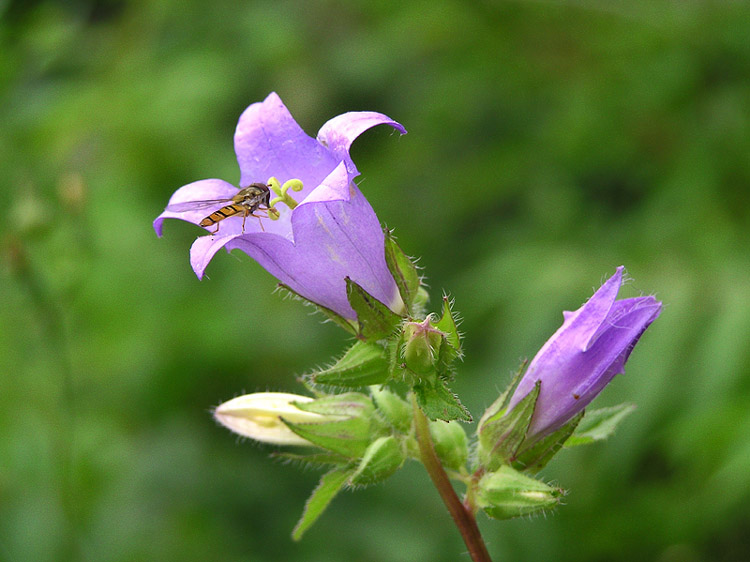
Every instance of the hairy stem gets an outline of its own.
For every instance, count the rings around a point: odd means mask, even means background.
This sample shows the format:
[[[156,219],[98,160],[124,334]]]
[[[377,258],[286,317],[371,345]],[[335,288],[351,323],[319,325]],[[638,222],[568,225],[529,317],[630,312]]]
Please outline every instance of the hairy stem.
[[[476,522],[473,511],[466,508],[457,495],[437,455],[430,435],[428,421],[412,393],[412,400],[416,433],[422,462],[460,532],[470,554],[471,558],[474,562],[492,562]]]

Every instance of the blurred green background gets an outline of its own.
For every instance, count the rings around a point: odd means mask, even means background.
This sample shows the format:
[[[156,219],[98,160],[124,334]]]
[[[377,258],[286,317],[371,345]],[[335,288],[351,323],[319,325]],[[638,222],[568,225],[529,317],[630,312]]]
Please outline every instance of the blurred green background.
[[[328,118],[349,110],[379,110],[404,124],[410,133],[400,138],[385,126],[366,133],[353,148],[363,191],[407,252],[421,257],[435,303],[448,290],[462,315],[467,356],[453,387],[476,416],[493,401],[522,357],[531,357],[562,322],[562,309],[575,309],[622,263],[634,279],[621,294],[655,293],[666,304],[662,316],[642,340],[627,369],[595,403],[600,406],[632,400],[640,406],[608,443],[562,453],[542,475],[571,492],[555,515],[500,523],[479,517],[490,551],[497,561],[750,560],[750,197],[750,6],[747,2],[585,1],[364,1],[345,2],[147,0],[0,1],[0,191],[2,264],[0,274],[0,561],[64,560],[398,561],[468,561],[458,534],[421,466],[411,463],[382,486],[339,496],[300,544],[288,536],[318,475],[269,460],[269,449],[240,441],[211,420],[210,408],[245,391],[301,391],[294,377],[342,352],[348,336],[298,303],[273,294],[274,280],[244,254],[218,254],[200,283],[190,269],[187,250],[199,231],[186,223],[171,220],[158,240],[150,225],[177,186],[208,177],[239,181],[231,136],[243,108],[275,90],[311,136]]]

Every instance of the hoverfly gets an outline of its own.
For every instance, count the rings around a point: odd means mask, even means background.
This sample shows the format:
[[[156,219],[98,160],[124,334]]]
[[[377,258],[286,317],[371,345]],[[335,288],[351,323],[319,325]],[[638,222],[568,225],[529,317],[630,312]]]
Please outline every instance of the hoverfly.
[[[261,205],[269,208],[270,190],[266,184],[260,183],[253,183],[248,186],[240,189],[237,194],[230,198],[212,200],[194,201],[171,204],[166,207],[166,211],[181,212],[205,209],[219,205],[225,204],[201,220],[199,224],[202,227],[209,227],[215,224],[217,228],[210,234],[217,234],[221,221],[234,215],[243,214],[242,231],[244,232],[246,218],[251,215],[255,216]]]

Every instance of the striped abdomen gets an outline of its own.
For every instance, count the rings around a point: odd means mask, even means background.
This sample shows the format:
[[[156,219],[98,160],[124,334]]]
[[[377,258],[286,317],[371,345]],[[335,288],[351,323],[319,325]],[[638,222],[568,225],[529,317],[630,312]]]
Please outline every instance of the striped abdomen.
[[[251,213],[249,208],[243,205],[237,204],[229,204],[217,210],[206,217],[198,224],[202,227],[206,227],[211,226],[229,217],[239,214],[247,215]]]

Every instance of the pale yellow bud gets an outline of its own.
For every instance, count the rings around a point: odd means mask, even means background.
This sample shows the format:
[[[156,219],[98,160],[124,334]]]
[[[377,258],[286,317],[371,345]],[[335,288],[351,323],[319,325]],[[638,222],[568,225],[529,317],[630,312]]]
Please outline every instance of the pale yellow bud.
[[[237,397],[222,404],[214,410],[214,416],[217,421],[229,429],[241,435],[258,441],[280,445],[311,445],[311,443],[295,434],[281,420],[282,416],[285,420],[298,424],[305,423],[325,421],[327,416],[298,409],[292,402],[302,403],[309,402],[314,398],[286,393],[262,392]]]

